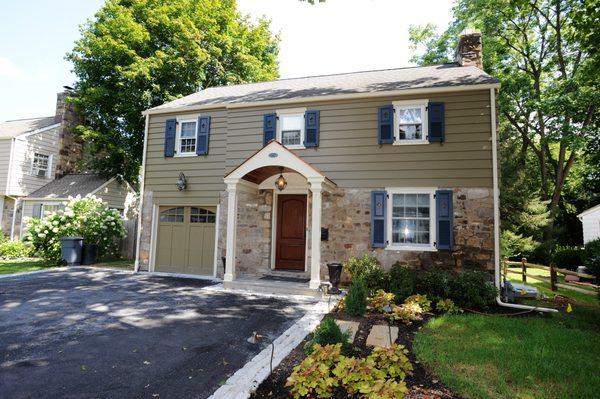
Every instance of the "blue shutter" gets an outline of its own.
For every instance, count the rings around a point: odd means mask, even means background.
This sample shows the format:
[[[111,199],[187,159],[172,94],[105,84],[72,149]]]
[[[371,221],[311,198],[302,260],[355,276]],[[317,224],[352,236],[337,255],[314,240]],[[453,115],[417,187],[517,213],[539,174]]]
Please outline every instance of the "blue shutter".
[[[173,157],[175,151],[176,131],[177,119],[167,119],[165,129],[164,152],[164,157]]]
[[[263,122],[263,147],[267,145],[270,141],[276,139],[276,134],[277,116],[274,112],[270,114],[265,114]]]
[[[436,245],[438,249],[442,249],[451,250],[453,246],[453,190],[437,190],[435,195],[436,197],[436,216],[437,220]]]
[[[34,203],[33,206],[32,217],[36,219],[40,219],[42,215],[42,204],[40,203]]]
[[[393,127],[394,121],[394,109],[392,105],[387,105],[378,108],[378,144],[389,144],[393,143],[394,139],[394,131]]]
[[[429,142],[443,142],[445,139],[445,108],[443,102],[430,102],[428,105],[428,136]]]
[[[387,195],[385,191],[371,191],[371,243],[373,248],[383,248],[387,245],[386,238],[386,197]]]
[[[202,116],[198,118],[196,150],[196,155],[204,155],[208,154],[209,141],[210,129],[210,116]]]
[[[320,111],[316,110],[308,110],[305,114],[305,138],[304,147],[318,147],[319,143],[319,133],[320,115]]]

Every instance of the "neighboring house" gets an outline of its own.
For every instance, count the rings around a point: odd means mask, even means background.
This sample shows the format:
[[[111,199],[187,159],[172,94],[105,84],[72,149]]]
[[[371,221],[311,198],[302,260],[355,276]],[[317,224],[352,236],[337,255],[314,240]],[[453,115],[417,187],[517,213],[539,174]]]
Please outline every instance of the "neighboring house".
[[[578,217],[582,224],[583,232],[583,238],[584,244],[594,240],[600,238],[600,204],[599,204],[579,214]]]
[[[130,213],[128,207],[134,202],[135,190],[126,182],[120,183],[114,178],[107,179],[91,173],[81,173],[77,174],[68,174],[49,183],[33,192],[29,196],[22,199],[23,205],[22,217],[23,221],[23,232],[25,232],[27,218],[39,218],[63,208],[65,201],[72,197],[92,195],[105,201],[110,208],[117,209],[126,218]]]
[[[237,279],[283,274],[307,278],[311,289],[317,289],[327,274],[326,264],[371,252],[387,268],[398,261],[418,267],[437,265],[444,267],[494,269],[498,260],[498,223],[495,100],[498,81],[481,70],[481,35],[476,33],[462,34],[456,63],[450,64],[288,79],[269,82],[209,88],[146,111],[146,127],[137,267],[143,270],[223,277],[229,287]],[[223,275],[222,256],[227,266]]]
[[[65,101],[66,93],[59,93],[57,98],[56,115],[52,116],[9,121],[0,123],[0,230],[7,236],[14,238],[19,237],[22,205],[21,199],[38,189],[44,186],[55,178],[73,170],[76,162],[82,155],[82,146],[72,133],[72,128],[76,119],[71,107]]]

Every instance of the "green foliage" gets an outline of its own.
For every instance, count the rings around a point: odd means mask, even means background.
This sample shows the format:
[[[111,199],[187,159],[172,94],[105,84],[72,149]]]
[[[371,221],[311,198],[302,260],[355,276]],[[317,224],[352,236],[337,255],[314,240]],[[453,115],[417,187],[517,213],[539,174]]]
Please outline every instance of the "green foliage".
[[[32,256],[32,247],[28,245],[21,241],[0,240],[0,259],[13,259],[26,258]]]
[[[386,378],[390,378],[403,380],[408,375],[412,374],[413,368],[407,356],[408,351],[404,346],[393,343],[390,347],[375,347],[367,359],[373,362],[378,369],[384,372]]]
[[[473,271],[471,272],[462,272],[455,275],[450,279],[449,290],[449,297],[453,300],[455,304],[462,308],[473,309],[486,309],[494,303],[497,295],[497,289],[490,283],[490,275],[485,272]]]
[[[290,392],[293,398],[297,399],[307,397],[330,398],[333,394],[333,389],[339,385],[339,380],[332,375],[333,369],[343,356],[341,354],[341,344],[321,346],[317,344],[314,348],[314,351],[298,365],[294,367],[293,372],[287,380],[286,386],[290,388]]]
[[[578,266],[583,265],[583,261],[584,251],[582,248],[575,246],[562,246],[560,245],[555,247],[552,256],[553,261],[556,266],[570,270],[576,270]]]
[[[391,307],[394,303],[394,294],[385,292],[385,291],[380,289],[375,292],[368,300],[368,309],[378,312],[384,312],[386,307]]]
[[[585,244],[584,257],[584,264],[591,274],[595,275],[596,277],[600,277],[600,238],[598,238]]]
[[[408,390],[405,382],[403,381],[398,382],[391,379],[387,380],[382,380],[376,381],[374,385],[370,389],[369,393],[366,397],[369,399],[400,399],[404,398],[406,393]]]
[[[425,295],[433,301],[448,297],[449,289],[450,273],[442,269],[436,268],[432,268],[422,273],[417,280],[417,292]]]
[[[368,254],[364,254],[361,258],[352,257],[345,263],[345,268],[349,273],[352,279],[361,279],[366,287],[370,295],[378,289],[387,290],[388,283],[388,279],[386,274],[377,258]]]
[[[427,312],[431,311],[431,301],[428,299],[426,295],[416,294],[409,297],[405,300],[405,303],[414,303],[418,304],[421,308],[423,312]]]
[[[98,244],[99,256],[114,255],[118,249],[118,239],[123,238],[126,234],[123,222],[117,210],[109,209],[106,203],[100,199],[93,196],[87,196],[83,198],[77,197],[69,200],[66,204],[65,208],[52,213],[41,219],[30,219],[27,224],[28,228],[25,241],[33,246],[35,252],[47,260],[60,261],[60,238],[67,236],[80,236],[84,238],[84,242]]]
[[[277,56],[279,39],[269,31],[269,22],[264,18],[255,23],[237,11],[235,1],[191,0],[108,0],[92,19],[81,28],[81,37],[67,56],[77,77],[73,99],[77,109],[83,114],[84,120],[78,131],[95,156],[89,159],[87,166],[111,176],[123,175],[128,181],[135,181],[142,158],[144,125],[143,110],[213,86],[272,80],[278,76]]]
[[[400,262],[396,262],[389,271],[389,291],[395,295],[396,302],[403,302],[408,297],[414,293],[416,282],[416,273],[410,267],[402,265]]]
[[[411,325],[414,321],[422,319],[423,310],[419,304],[414,302],[409,302],[401,305],[397,305],[392,308],[392,312],[388,316],[392,322],[399,321],[407,325]]]
[[[344,331],[343,333],[335,321],[331,316],[325,316],[315,331],[313,337],[304,347],[304,351],[307,355],[313,352],[315,345],[317,344],[322,346],[329,345],[341,344],[343,349],[347,348],[349,343],[350,331]]]
[[[455,314],[459,314],[463,312],[459,307],[455,305],[453,301],[450,299],[440,299],[436,304],[436,311],[440,313]]]
[[[332,372],[339,380],[342,386],[344,386],[349,394],[367,393],[377,380],[384,378],[385,373],[375,367],[374,363],[367,359],[350,357],[342,357]]]
[[[368,292],[361,278],[357,279],[353,279],[347,295],[346,294],[345,307],[345,311],[348,315],[355,316],[363,316],[366,312]]]
[[[534,251],[539,243],[535,242],[532,237],[525,237],[521,234],[515,233],[509,230],[503,230],[500,237],[502,258],[520,257],[527,256]]]

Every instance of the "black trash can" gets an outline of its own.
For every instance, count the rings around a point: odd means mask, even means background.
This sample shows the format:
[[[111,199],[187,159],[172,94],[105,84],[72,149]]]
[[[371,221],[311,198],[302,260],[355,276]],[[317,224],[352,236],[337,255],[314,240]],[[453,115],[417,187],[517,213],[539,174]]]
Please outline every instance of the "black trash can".
[[[82,259],[81,263],[84,265],[90,265],[96,263],[98,256],[98,245],[94,243],[90,244],[83,244],[82,251]]]
[[[66,262],[68,266],[77,266],[81,264],[83,237],[63,237],[60,239],[61,245],[61,258]]]

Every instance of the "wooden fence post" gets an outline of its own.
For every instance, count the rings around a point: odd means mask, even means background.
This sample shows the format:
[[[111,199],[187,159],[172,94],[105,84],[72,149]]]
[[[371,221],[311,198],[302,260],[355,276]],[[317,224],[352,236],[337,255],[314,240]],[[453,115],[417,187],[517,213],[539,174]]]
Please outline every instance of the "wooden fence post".
[[[554,263],[551,263],[550,266],[550,283],[551,287],[550,287],[552,291],[557,291],[557,285],[556,287],[557,279],[557,275]]]
[[[525,283],[527,282],[527,275],[526,277],[527,265],[526,267],[527,259],[524,257],[523,256],[521,261],[522,265],[522,282]]]

